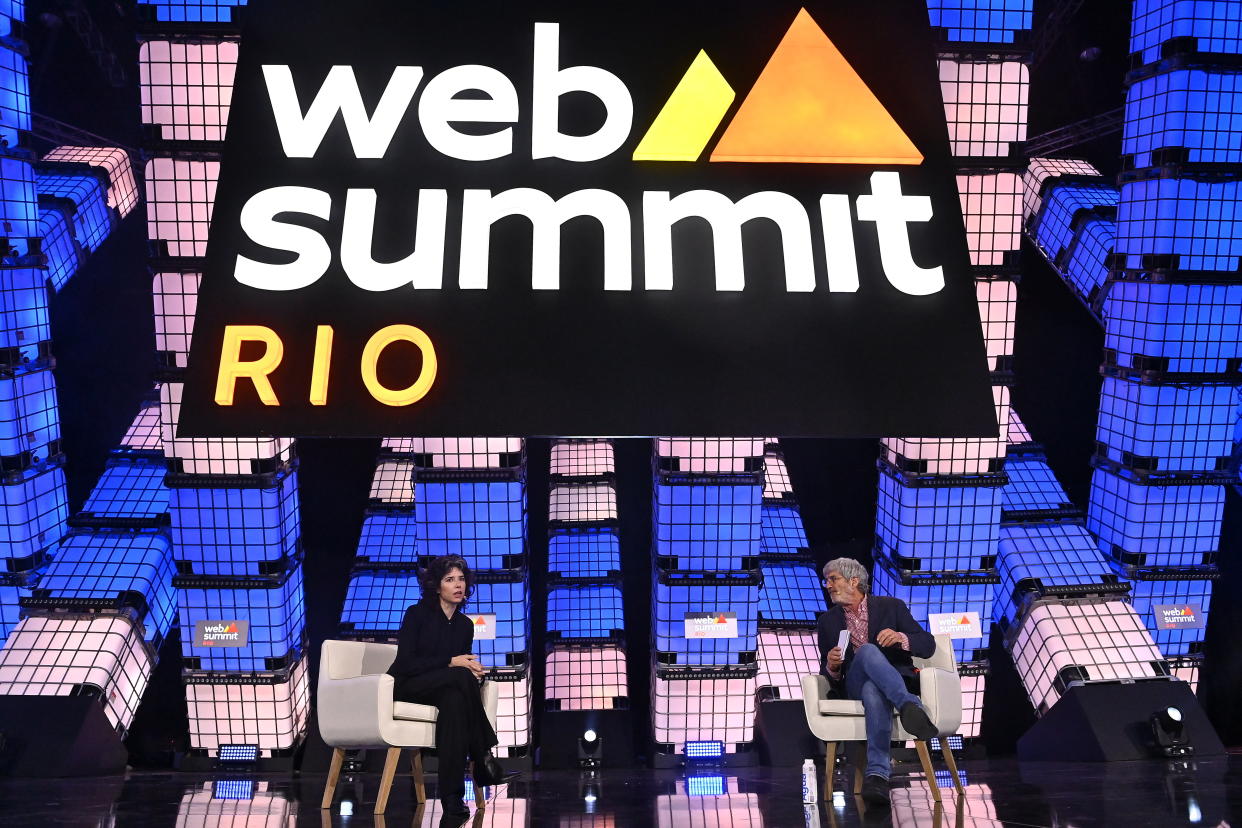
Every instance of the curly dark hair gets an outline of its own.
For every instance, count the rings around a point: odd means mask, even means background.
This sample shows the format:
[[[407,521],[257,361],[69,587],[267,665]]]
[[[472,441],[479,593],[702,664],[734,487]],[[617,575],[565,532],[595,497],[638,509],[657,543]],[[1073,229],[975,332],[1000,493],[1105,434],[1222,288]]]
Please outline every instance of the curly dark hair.
[[[465,578],[465,599],[462,603],[463,609],[473,593],[475,583],[473,575],[467,563],[463,557],[456,555],[447,555],[434,558],[420,573],[420,582],[424,597],[438,597],[441,580],[454,568],[461,570]]]

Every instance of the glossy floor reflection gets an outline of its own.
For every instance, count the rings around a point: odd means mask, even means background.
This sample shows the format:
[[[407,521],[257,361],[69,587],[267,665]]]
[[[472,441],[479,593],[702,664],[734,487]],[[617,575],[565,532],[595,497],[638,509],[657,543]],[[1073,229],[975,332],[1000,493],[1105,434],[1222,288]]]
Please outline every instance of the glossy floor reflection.
[[[374,774],[342,778],[338,798],[329,812],[318,808],[325,778],[318,773],[299,776],[194,775],[165,772],[134,772],[125,777],[60,780],[0,780],[0,824],[8,826],[105,826],[213,828],[366,827],[428,828],[467,825],[479,828],[657,826],[661,828],[795,828],[866,825],[968,828],[1003,826],[1242,826],[1242,754],[1177,764],[1156,761],[1108,764],[1020,764],[1012,760],[962,762],[965,796],[955,797],[946,770],[940,774],[944,802],[937,806],[921,773],[900,771],[894,775],[891,810],[877,812],[839,789],[832,800],[804,809],[798,768],[695,769],[690,773],[641,769],[605,769],[594,774],[546,770],[525,775],[492,792],[487,806],[463,822],[443,820],[438,801],[415,808],[408,778],[397,781],[385,816],[372,815],[379,780]],[[837,785],[845,787],[847,775],[840,774]]]

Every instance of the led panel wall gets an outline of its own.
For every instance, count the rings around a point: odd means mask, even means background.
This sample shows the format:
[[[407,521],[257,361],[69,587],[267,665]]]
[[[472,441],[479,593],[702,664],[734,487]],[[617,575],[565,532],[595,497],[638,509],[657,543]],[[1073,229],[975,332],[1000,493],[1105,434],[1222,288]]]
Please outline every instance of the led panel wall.
[[[1122,150],[1132,167],[1141,168],[1173,160],[1194,163],[1242,163],[1242,75],[1232,72],[1207,71],[1200,69],[1178,69],[1135,81],[1127,90]],[[1153,151],[1163,151],[1153,158]]]
[[[147,204],[148,235],[151,240],[163,242],[168,256],[179,257],[204,257],[220,164],[218,160],[157,157],[146,162],[144,173]]]
[[[1031,158],[1023,177],[1024,188],[1023,205],[1024,216],[1030,217],[1038,213],[1042,206],[1043,196],[1042,192],[1048,179],[1065,175],[1086,176],[1100,176],[1099,171],[1086,161],[1075,159],[1045,158]]]
[[[160,390],[158,386],[152,393],[151,398],[144,400],[116,450],[122,452],[134,451],[139,452],[162,452],[163,447],[160,405],[159,404]]]
[[[1069,247],[1075,235],[1075,223],[1080,211],[1095,211],[1101,216],[1118,206],[1118,189],[1101,180],[1100,184],[1080,181],[1066,182],[1053,182],[1044,194],[1034,233],[1034,240],[1050,259],[1056,259],[1062,250]]]
[[[1239,268],[1239,257],[1242,253],[1242,212],[1238,209],[1242,196],[1242,180],[1200,181],[1189,178],[1132,180],[1122,184],[1122,194],[1117,213],[1117,254],[1122,255],[1125,269],[1141,269],[1158,264],[1181,271],[1236,272]],[[1156,261],[1145,264],[1144,256],[1157,257]]]
[[[423,594],[415,571],[361,571],[353,574],[349,583],[341,616],[341,628],[343,633],[352,636],[365,637],[369,635],[382,638],[395,637],[400,627],[406,608],[420,600]]]
[[[764,502],[770,502],[793,499],[793,490],[787,467],[782,454],[777,450],[768,449],[765,453],[763,460],[764,466],[764,477],[763,498]]]
[[[169,491],[164,482],[167,471],[164,461],[141,456],[135,457],[116,456],[109,459],[104,470],[77,517],[88,517],[96,521],[110,519],[149,521],[153,523],[161,522],[168,511]]]
[[[817,623],[819,615],[828,609],[821,583],[821,576],[812,563],[808,562],[762,562],[761,567],[763,582],[759,592],[759,626],[789,626],[812,627]]]
[[[736,777],[725,778],[715,772],[701,775],[690,775],[674,783],[675,793],[656,796],[655,808],[657,828],[680,828],[684,826],[717,826],[733,828],[763,825],[763,819],[758,794],[752,792],[740,793]]]
[[[974,662],[986,660],[994,596],[1000,578],[991,575],[923,577],[903,577],[881,560],[872,569],[872,594],[900,598],[909,608],[912,616],[925,630],[931,627],[930,614],[949,614],[959,619],[968,613],[978,614],[981,635],[953,638],[953,649],[958,662]]]
[[[138,631],[129,619],[117,616],[42,617],[33,616],[21,620],[0,648],[0,695],[49,696],[88,695],[98,699],[110,723],[123,736],[132,722],[152,669],[152,656]]]
[[[616,491],[612,484],[598,483],[553,485],[550,492],[549,519],[556,522],[598,522],[615,520],[617,516]]]
[[[97,251],[112,231],[116,222],[116,217],[107,204],[107,186],[93,174],[52,171],[42,167],[35,177],[36,189],[40,196],[67,200],[73,204],[73,225],[77,240],[86,251]]]
[[[1153,640],[1165,657],[1201,655],[1210,608],[1214,577],[1218,573],[1213,569],[1200,573],[1203,577],[1193,577],[1194,573],[1183,570],[1147,570],[1128,580],[1131,586],[1131,602],[1136,613],[1144,621]],[[1194,622],[1178,627],[1181,618]]]
[[[1161,370],[1170,372],[1225,373],[1242,358],[1242,285],[1196,285],[1119,281],[1111,284],[1103,305],[1105,325],[1105,347],[1113,352],[1112,358],[1119,366]]]
[[[142,122],[158,128],[160,137],[169,141],[224,141],[237,61],[238,42],[227,40],[203,42],[152,40],[141,43],[139,49],[139,77]]]
[[[1002,266],[1008,263],[1013,252],[1018,250],[1021,242],[1022,224],[1021,202],[1023,190],[1021,174],[1011,172],[988,172],[984,173],[958,173],[957,182],[972,265],[983,267]]]
[[[1008,386],[994,385],[992,391],[998,425],[996,438],[886,438],[882,440],[885,460],[904,471],[920,474],[951,475],[983,474],[998,471],[1007,446],[1006,432],[1009,418],[1010,392]]]
[[[173,568],[172,551],[167,535],[152,531],[88,531],[76,530],[61,541],[54,550],[52,561],[40,577],[36,588],[26,605],[32,614],[48,615],[61,611],[94,611],[128,618],[136,622],[143,638],[156,649],[171,627],[176,614],[176,596],[172,586]]]
[[[107,193],[107,206],[116,210],[122,218],[127,217],[138,204],[138,194],[131,161],[127,151],[113,147],[94,147],[58,146],[44,156],[44,161],[82,163],[101,168],[107,172],[110,183]]]
[[[1201,385],[1195,386],[1155,385],[1108,377],[1103,380],[1096,434],[1098,449],[1113,461],[1127,467],[1147,471],[1219,471],[1226,467],[1232,447],[1232,431],[1237,419],[1237,388],[1229,385]]]
[[[1013,43],[1018,32],[1031,29],[1033,22],[1033,0],[928,0],[927,5],[932,26],[945,28],[948,41],[986,42],[993,43]]]
[[[605,646],[558,647],[547,654],[545,665],[545,697],[557,710],[609,710],[628,703],[626,655],[619,646]]]
[[[765,505],[760,510],[760,540],[759,555],[764,556],[776,556],[805,553],[810,546],[799,510],[795,505]]]
[[[52,339],[46,291],[48,272],[41,268],[0,265],[0,349],[10,352],[3,357],[6,364],[40,359],[40,350],[38,344]]]
[[[1029,431],[1026,427],[1015,409],[1011,408],[1007,436],[1008,441],[1010,445],[1019,446],[1034,442]]]
[[[381,445],[384,450],[395,454],[410,455],[418,459],[420,467],[431,468],[471,469],[484,468],[506,468],[518,466],[524,453],[523,439],[517,438],[471,437],[443,438],[403,438],[384,438]]]
[[[990,569],[995,558],[1001,505],[1001,488],[997,486],[906,486],[882,464],[877,504],[877,539],[882,550],[902,569],[933,571],[958,571]]]
[[[529,753],[531,698],[529,680],[525,676],[511,680],[496,681],[499,690],[495,728],[499,743],[494,751],[496,756],[501,758],[525,756]]]
[[[148,8],[156,21],[182,23],[233,23],[236,11],[246,6],[246,0],[156,0],[156,2],[139,2],[140,6]]]
[[[1163,44],[1175,38],[1193,38],[1197,52],[1232,54],[1242,53],[1242,31],[1236,23],[1242,15],[1242,4],[1237,0],[1135,0],[1131,25],[1130,51],[1139,54],[1142,63],[1152,63],[1160,59]]]
[[[63,470],[55,466],[31,468],[11,476],[0,486],[0,557],[9,560],[8,570],[18,570],[33,568],[42,552],[63,536],[68,515],[67,495]]]
[[[1008,641],[1019,675],[1036,711],[1042,715],[1075,681],[1119,681],[1160,677],[1165,674],[1161,655],[1140,618],[1128,602],[1121,601],[1050,603],[1035,605]]]
[[[547,610],[546,623],[549,636],[566,641],[577,639],[594,639],[620,637],[624,635],[624,608],[620,586],[608,584],[595,585],[552,585],[547,594]]]
[[[662,470],[673,472],[710,473],[740,473],[756,471],[761,467],[765,441],[761,438],[656,438],[656,451]]]
[[[1110,274],[1109,257],[1115,252],[1117,231],[1115,219],[1090,216],[1080,223],[1068,256],[1061,270],[1064,276],[1077,295],[1090,305],[1094,304],[1098,292],[1103,288]]]
[[[766,700],[802,700],[801,676],[819,673],[819,655],[816,631],[808,630],[761,630],[758,635],[757,659],[758,673],[756,684],[760,698]]]
[[[982,715],[987,677],[986,668],[972,669],[973,665],[959,665],[959,677],[962,694],[962,718],[957,733],[964,738],[976,738],[981,734]]]
[[[657,750],[661,750],[660,745],[671,746],[671,753],[684,754],[686,741],[723,741],[726,754],[737,752],[738,746],[754,742],[754,728],[756,678],[710,679],[665,679],[653,676],[651,680],[651,706]]]
[[[1210,562],[1218,548],[1225,501],[1224,487],[1211,485],[1165,486],[1146,486],[1103,469],[1096,469],[1092,476],[1087,528],[1095,535],[1104,554],[1125,565],[1142,566],[1195,566]]]
[[[39,236],[42,240],[41,250],[47,259],[46,275],[54,290],[60,291],[78,270],[84,260],[84,254],[77,241],[71,218],[67,213],[67,205],[48,203],[39,206]]]
[[[548,572],[553,575],[566,578],[605,578],[619,574],[621,567],[619,538],[616,530],[609,527],[566,527],[550,533],[548,543]]]
[[[304,640],[305,615],[301,564],[292,566],[278,577],[238,579],[232,580],[179,578],[177,582],[183,664],[186,669],[216,672],[267,672],[285,669],[302,654]],[[236,621],[248,621],[248,644],[244,647],[203,646],[196,638],[196,624],[200,622],[223,622],[227,624]]]
[[[660,568],[705,571],[729,571],[753,568],[760,544],[762,487],[758,485],[736,484],[714,485],[709,483],[669,484],[657,481],[655,485],[654,521],[655,551]]]
[[[200,272],[157,272],[153,278],[152,291],[155,324],[156,350],[171,355],[171,364],[166,367],[184,368],[187,364],[190,343],[197,306],[197,298],[202,276]]]
[[[1017,305],[1017,282],[1007,279],[977,279],[976,284],[976,294],[990,371],[1001,370],[1002,358],[1013,354],[1015,321]]]
[[[521,576],[489,578],[482,578],[476,574],[475,594],[470,598],[466,611],[471,614],[495,614],[495,630],[493,639],[475,639],[473,651],[483,665],[490,669],[522,669],[526,664],[530,633],[529,590]]]
[[[1092,537],[1082,526],[1071,524],[1038,524],[1005,527],[1001,529],[997,567],[1001,582],[994,606],[994,618],[1005,628],[1020,617],[1030,601],[1045,597],[1102,594],[1124,594],[1118,578],[1100,553]]]
[[[61,433],[55,382],[51,365],[45,361],[0,371],[0,466],[7,470],[21,468],[59,454]]]
[[[412,461],[406,460],[386,460],[377,464],[376,470],[373,476],[369,496],[371,502],[389,507],[406,507],[412,510],[415,504],[415,491],[412,477],[414,468]]]
[[[557,440],[551,447],[550,474],[572,477],[583,477],[607,475],[615,472],[615,462],[613,444],[605,440]]]
[[[463,555],[474,569],[513,569],[522,566],[525,549],[525,485],[523,480],[501,481],[445,481],[420,479],[417,483],[417,497],[414,505],[420,555]]]
[[[39,220],[34,171],[30,163],[25,160],[5,155],[0,157],[0,213],[8,224],[6,231],[11,241],[37,237]]]
[[[19,44],[11,41],[0,46],[0,134],[10,148],[21,145],[21,132],[28,132],[31,128],[31,114],[28,63],[26,55],[14,47]]]
[[[215,758],[221,744],[258,745],[261,757],[289,755],[304,736],[310,707],[307,656],[303,656],[291,669],[280,673],[243,678],[217,678],[208,674],[186,677],[185,682],[191,749]]]
[[[160,386],[162,448],[171,462],[170,469],[189,474],[216,474],[239,475],[256,474],[274,470],[292,460],[293,440],[286,438],[177,438],[174,433],[179,416],[183,382],[166,382]]]
[[[1007,157],[1014,153],[1016,143],[1025,141],[1027,136],[1027,105],[1029,94],[1029,68],[1021,61],[960,61],[941,57],[938,62],[940,83],[949,131],[951,153],[958,157]]]
[[[406,512],[392,512],[378,511],[367,515],[363,522],[356,555],[359,562],[390,563],[417,563],[419,554],[417,543],[417,523],[413,515]]]
[[[710,575],[698,573],[661,572],[655,578],[653,604],[653,634],[657,660],[666,667],[737,667],[752,663],[756,645],[759,590],[758,573],[739,573]],[[687,638],[686,616],[691,613],[717,616],[723,613],[735,613],[737,637]]]
[[[201,786],[184,793],[178,805],[176,828],[207,828],[211,826],[244,826],[248,828],[284,828],[296,821],[296,805],[284,794],[270,789],[271,782],[264,780],[231,778],[204,782]]]
[[[1027,512],[1049,512],[1074,509],[1073,505],[1056,478],[1046,460],[1038,456],[1014,456],[1006,459],[1005,466],[1008,482],[1002,489],[1002,507],[1004,513]]]

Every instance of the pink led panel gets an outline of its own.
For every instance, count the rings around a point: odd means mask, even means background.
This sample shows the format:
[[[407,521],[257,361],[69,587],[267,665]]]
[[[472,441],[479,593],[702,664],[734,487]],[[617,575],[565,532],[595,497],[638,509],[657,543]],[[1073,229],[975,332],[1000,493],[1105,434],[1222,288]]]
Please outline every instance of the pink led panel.
[[[1008,443],[1012,445],[1020,445],[1024,443],[1032,442],[1031,436],[1024,425],[1015,409],[1011,408],[1009,414],[1009,421],[1007,439]]]
[[[197,42],[171,41],[149,41],[141,44],[139,54],[139,71],[142,123],[159,126],[162,139],[173,141],[223,141],[225,134],[237,62],[238,44],[232,41]]]
[[[255,474],[256,461],[288,462],[292,456],[293,439],[286,438],[174,438],[175,428],[179,414],[183,383],[168,382],[161,385],[161,425],[163,447],[167,458],[180,460],[180,471],[189,474]]]
[[[545,698],[559,700],[561,710],[608,710],[614,708],[614,698],[628,697],[625,652],[618,646],[601,647],[575,647],[557,648],[548,653],[546,661]]]
[[[1003,828],[1007,824],[998,817],[990,788],[983,784],[963,784],[964,796],[959,798],[951,788],[951,777],[946,769],[941,773],[937,773],[937,784],[941,787],[942,803],[934,802],[930,789],[920,781],[903,787],[893,787],[891,791],[891,825],[895,828],[926,828],[933,825],[961,828]],[[933,763],[937,759],[933,752]]]
[[[163,446],[162,442],[160,408],[158,401],[145,401],[129,427],[120,444],[120,448],[139,451],[162,450]]]
[[[1023,177],[1023,216],[1028,217],[1038,212],[1042,202],[1039,192],[1044,181],[1051,176],[1068,175],[1081,175],[1100,176],[1099,171],[1086,161],[1073,159],[1032,158]]]
[[[524,748],[530,744],[530,715],[531,701],[528,677],[515,681],[497,681],[498,697],[495,731],[499,740],[499,745],[495,750],[498,757],[518,756],[524,751],[516,751],[515,748]]]
[[[674,745],[674,753],[683,754],[685,741],[724,741],[726,753],[736,753],[736,744],[753,742],[754,729],[756,678],[671,680],[653,676],[651,680],[654,739],[657,743]]]
[[[550,520],[570,522],[574,521],[587,522],[617,519],[616,492],[611,484],[588,484],[555,486],[551,489],[549,516]]]
[[[107,206],[117,210],[122,218],[128,216],[138,204],[138,192],[131,161],[127,152],[121,148],[96,147],[60,146],[45,155],[44,160],[53,161],[85,163],[93,166],[101,167],[107,171],[110,183],[107,195]]]
[[[658,457],[676,461],[676,466],[667,470],[673,471],[706,473],[722,473],[743,472],[756,470],[764,453],[764,438],[656,438],[656,448]]]
[[[962,693],[962,720],[957,733],[964,738],[973,738],[980,735],[981,722],[986,680],[986,675],[964,675],[960,677]]]
[[[406,460],[387,460],[378,464],[372,480],[369,496],[371,500],[379,500],[386,504],[413,506],[415,501],[415,492],[412,478],[414,469],[413,462]]]
[[[758,688],[769,688],[777,694],[775,698],[781,700],[802,700],[801,676],[819,672],[819,656],[816,632],[811,630],[760,630],[758,635],[757,659],[759,672],[756,682]]]
[[[197,297],[202,275],[196,272],[162,272],[155,275],[152,288],[153,295],[156,344],[156,350],[175,354],[175,367],[186,368],[197,303]]]
[[[607,440],[557,440],[551,448],[551,474],[580,477],[605,475],[615,472],[615,464],[613,444]]]
[[[675,783],[675,793],[671,795],[660,795],[656,799],[657,828],[761,828],[765,825],[757,793],[740,793],[737,777],[728,777],[723,780],[724,795],[710,795],[697,788],[694,780],[679,779]]]
[[[254,797],[241,799],[217,799],[213,797],[213,781],[203,782],[200,788],[187,791],[182,797],[179,807],[176,824],[177,828],[273,828],[292,828],[296,821],[296,807],[285,795],[270,790],[269,780],[254,780]]]
[[[502,455],[520,453],[523,449],[523,440],[518,438],[474,437],[435,438],[389,438],[383,439],[382,448],[393,453],[431,455],[433,468],[484,468],[501,466]]]
[[[998,436],[994,439],[970,438],[943,439],[921,438],[883,438],[885,458],[896,465],[901,465],[901,459],[927,461],[926,474],[975,474],[987,472],[997,465],[997,458],[1002,458],[1006,451],[1010,404],[1010,389],[1005,386],[992,386],[993,396],[996,407],[998,423],[1005,425],[998,429]]]
[[[978,279],[976,283],[976,294],[990,371],[999,370],[998,358],[1013,354],[1017,293],[1016,282],[1004,279]]]
[[[101,690],[100,701],[111,724],[123,735],[131,723],[150,676],[153,660],[144,643],[141,634],[128,618],[101,615],[70,617],[31,617],[21,620],[0,649],[0,695],[69,696],[78,685],[88,685]]]
[[[763,500],[778,500],[792,497],[793,491],[787,468],[782,455],[775,452],[767,452],[764,456],[764,481]]]
[[[295,746],[304,734],[309,713],[309,687],[307,677],[307,655],[290,667],[288,677],[258,675],[248,682],[213,683],[209,673],[186,683],[186,693],[191,747],[214,757],[221,744],[258,744],[261,756],[270,757],[273,751],[285,751]]]
[[[957,180],[971,262],[975,266],[1004,266],[1008,254],[1020,248],[1022,229],[1022,176],[1008,171],[977,174],[958,174]]]
[[[1025,141],[1027,136],[1029,81],[1029,68],[1021,61],[998,61],[962,62],[941,58],[939,62],[940,83],[944,102],[952,155],[968,157],[1011,156],[1014,143]]]
[[[181,257],[201,257],[205,256],[216,185],[219,175],[220,161],[157,157],[148,161],[145,168],[145,184],[147,200],[148,237],[154,241],[165,242],[168,256]]]

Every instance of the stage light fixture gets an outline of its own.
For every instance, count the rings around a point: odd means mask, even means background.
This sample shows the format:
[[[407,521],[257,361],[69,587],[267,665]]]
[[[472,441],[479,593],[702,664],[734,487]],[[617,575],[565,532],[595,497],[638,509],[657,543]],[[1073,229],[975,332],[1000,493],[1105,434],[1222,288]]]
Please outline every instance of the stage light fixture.
[[[343,817],[349,817],[353,815],[353,802],[350,800],[342,800],[340,806],[340,815]]]
[[[212,784],[212,799],[219,800],[253,800],[256,786],[255,779],[226,779],[224,780],[214,780]]]
[[[600,766],[602,758],[602,740],[595,730],[588,728],[578,739],[577,757],[579,767],[586,768],[594,768]]]
[[[1150,718],[1150,724],[1156,748],[1163,757],[1178,757],[1194,755],[1194,749],[1184,731],[1184,715],[1178,707],[1169,706],[1153,714]]]
[[[724,741],[685,741],[684,754],[687,761],[721,761],[724,756]]]
[[[686,796],[725,796],[725,781],[723,775],[715,774],[713,775],[699,775],[687,776],[685,783]]]
[[[257,745],[247,744],[223,744],[218,747],[217,760],[217,765],[230,767],[249,766],[255,765],[259,757],[259,749]]]

